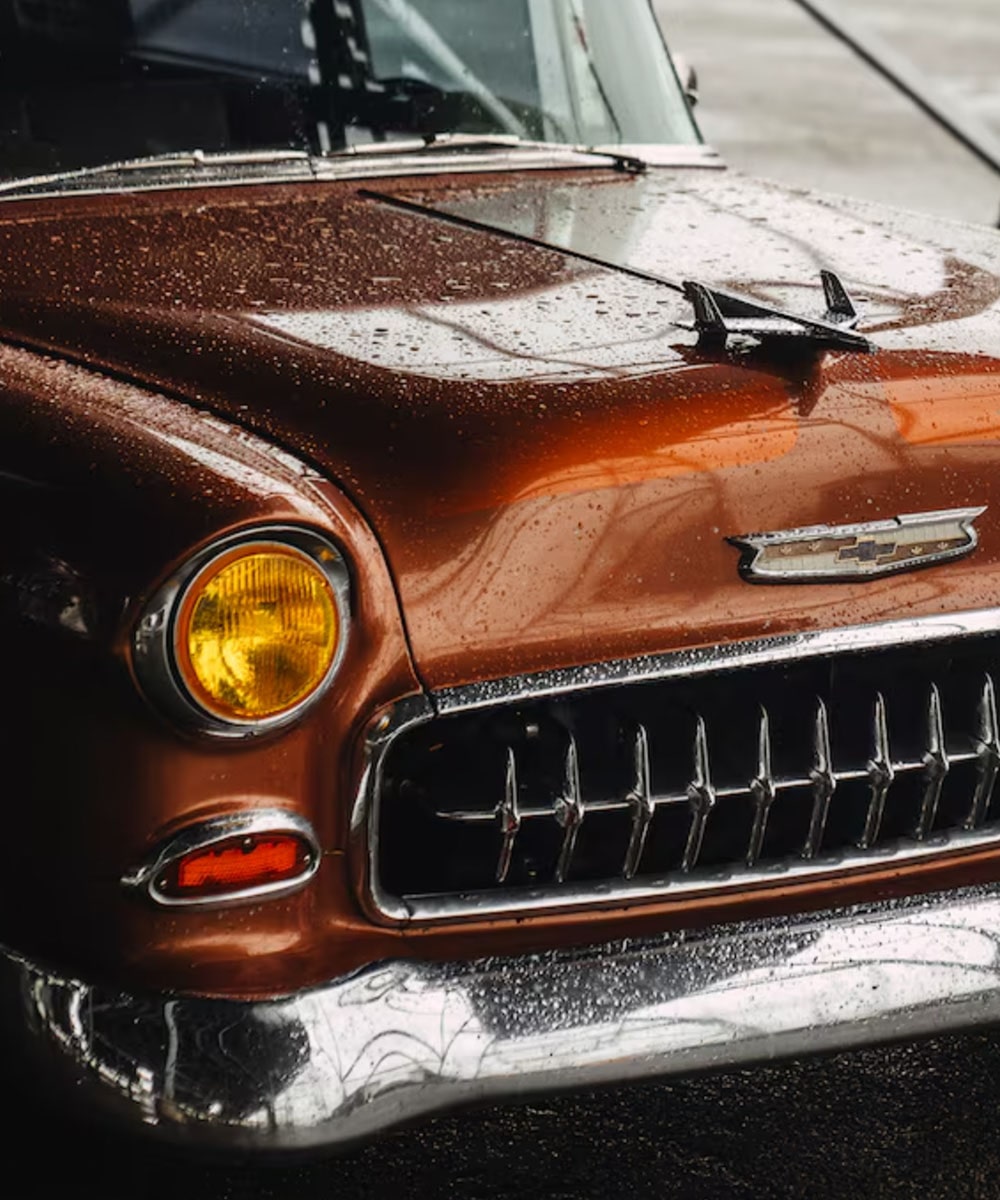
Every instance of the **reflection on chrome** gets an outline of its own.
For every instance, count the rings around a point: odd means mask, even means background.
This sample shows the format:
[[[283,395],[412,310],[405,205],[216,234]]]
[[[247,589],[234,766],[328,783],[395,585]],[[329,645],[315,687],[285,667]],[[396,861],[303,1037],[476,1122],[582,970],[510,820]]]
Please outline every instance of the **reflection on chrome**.
[[[836,914],[744,925],[570,952],[457,964],[386,963],[293,997],[263,1002],[127,995],[59,977],[9,955],[3,960],[5,1003],[20,996],[22,1028],[4,1030],[11,1045],[27,1046],[33,1071],[47,1065],[46,1079],[86,1106],[115,1110],[119,1119],[174,1140],[232,1149],[330,1147],[368,1138],[406,1119],[472,1101],[727,1066],[976,1025],[1000,1019],[1000,890],[983,888]]]

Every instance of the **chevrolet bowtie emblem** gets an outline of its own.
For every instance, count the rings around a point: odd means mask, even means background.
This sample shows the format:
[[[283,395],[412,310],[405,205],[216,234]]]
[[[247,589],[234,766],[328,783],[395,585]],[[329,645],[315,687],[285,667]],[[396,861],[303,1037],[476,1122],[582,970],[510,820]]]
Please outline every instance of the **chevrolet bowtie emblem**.
[[[907,514],[881,521],[838,526],[820,526],[732,537],[727,540],[742,550],[739,571],[748,581],[782,583],[840,581],[873,578],[943,563],[967,555],[975,549],[979,541],[973,523],[986,509],[978,507],[917,514]]]

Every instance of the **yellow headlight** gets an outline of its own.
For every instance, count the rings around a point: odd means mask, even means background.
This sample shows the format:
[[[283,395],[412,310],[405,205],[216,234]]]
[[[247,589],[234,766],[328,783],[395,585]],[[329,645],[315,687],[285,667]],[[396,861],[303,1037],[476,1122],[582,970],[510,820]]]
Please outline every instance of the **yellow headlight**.
[[[225,720],[263,720],[284,714],[306,700],[324,681],[334,661],[341,632],[335,595],[327,575],[311,558],[291,546],[261,543],[239,546],[211,562],[189,585],[177,615],[174,637],[175,660],[182,679],[192,698],[210,713]]]

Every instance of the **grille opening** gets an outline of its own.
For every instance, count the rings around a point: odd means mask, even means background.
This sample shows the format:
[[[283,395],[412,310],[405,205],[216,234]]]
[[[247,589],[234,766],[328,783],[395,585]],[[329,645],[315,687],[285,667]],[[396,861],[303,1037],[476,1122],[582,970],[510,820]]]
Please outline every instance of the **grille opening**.
[[[440,716],[406,730],[392,742],[383,761],[377,798],[377,883],[383,894],[408,900],[472,896],[488,912],[491,897],[523,894],[527,908],[542,893],[593,888],[595,897],[612,885],[648,885],[663,892],[730,887],[771,875],[786,880],[819,867],[842,870],[880,857],[926,856],[970,837],[1000,842],[1000,749],[993,678],[1000,678],[1000,636],[989,634],[959,643],[900,647],[787,664],[748,667],[689,677],[644,680]]]

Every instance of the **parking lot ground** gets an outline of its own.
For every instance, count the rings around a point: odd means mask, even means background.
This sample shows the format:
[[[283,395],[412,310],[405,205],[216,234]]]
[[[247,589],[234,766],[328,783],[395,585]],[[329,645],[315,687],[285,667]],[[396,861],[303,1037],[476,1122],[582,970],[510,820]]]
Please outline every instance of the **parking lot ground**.
[[[204,1164],[75,1128],[54,1127],[48,1114],[15,1114],[4,1124],[5,1200],[83,1200],[341,1200],[493,1200],[511,1196],[529,1200],[695,1200],[891,1198],[984,1200],[1000,1195],[1000,1140],[997,1136],[1000,1038],[974,1034],[686,1080],[568,1097],[438,1119],[338,1159],[296,1165]],[[38,1121],[52,1150],[39,1153]]]
[[[802,186],[860,196],[976,222],[994,223],[1000,211],[1000,179],[804,12],[791,0],[655,0],[669,43],[698,69],[701,94],[698,116],[705,135],[735,167]],[[839,6],[855,23],[870,28],[919,67],[938,88],[1000,134],[1000,7],[995,0],[839,0]]]

